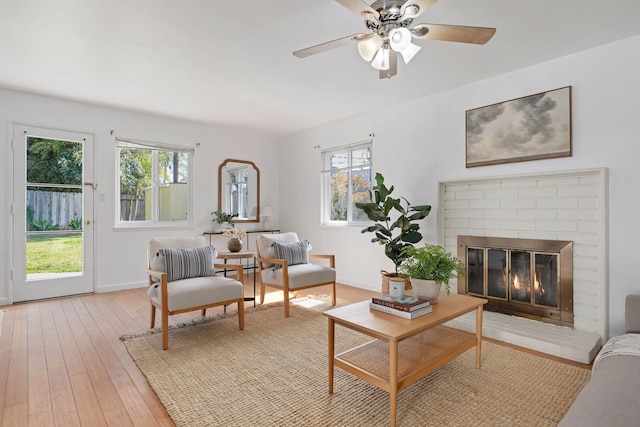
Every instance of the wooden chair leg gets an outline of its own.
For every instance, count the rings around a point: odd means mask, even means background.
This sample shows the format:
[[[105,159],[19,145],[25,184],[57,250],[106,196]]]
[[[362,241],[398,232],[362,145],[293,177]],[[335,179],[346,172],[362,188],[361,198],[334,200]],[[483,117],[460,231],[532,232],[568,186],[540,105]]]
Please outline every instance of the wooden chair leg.
[[[156,308],[151,302],[150,305],[150,312],[151,316],[150,323],[150,328],[154,328],[155,322]]]
[[[332,300],[332,306],[335,306],[336,304],[336,285],[335,281],[334,281],[331,286]]]
[[[238,311],[239,325],[239,329],[242,330],[244,329],[244,299],[242,299],[238,301]]]
[[[163,350],[164,350],[168,349],[168,326],[169,328],[168,313],[166,307],[162,306],[162,332]]]
[[[265,295],[265,291],[266,285],[265,287],[264,283],[261,283],[260,292],[260,303],[261,305],[264,303]]]
[[[289,317],[290,315],[290,309],[289,304],[290,302],[289,293],[288,289],[285,289],[284,292],[284,311],[285,317]]]

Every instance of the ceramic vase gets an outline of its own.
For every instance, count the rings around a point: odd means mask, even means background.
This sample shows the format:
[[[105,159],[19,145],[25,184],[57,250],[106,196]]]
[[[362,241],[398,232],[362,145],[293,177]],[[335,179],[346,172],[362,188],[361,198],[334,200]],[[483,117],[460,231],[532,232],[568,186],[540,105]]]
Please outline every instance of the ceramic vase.
[[[230,252],[237,252],[241,251],[243,243],[239,238],[230,238],[227,243],[227,246]]]
[[[430,280],[417,279],[411,278],[411,282],[414,292],[414,296],[425,299],[429,300],[433,304],[437,303],[441,288],[442,284],[434,281]]]

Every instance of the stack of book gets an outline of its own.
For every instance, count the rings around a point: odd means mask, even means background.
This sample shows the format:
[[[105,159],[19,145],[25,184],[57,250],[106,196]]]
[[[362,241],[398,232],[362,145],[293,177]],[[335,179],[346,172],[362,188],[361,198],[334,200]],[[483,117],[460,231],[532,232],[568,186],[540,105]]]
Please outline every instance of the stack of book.
[[[373,297],[369,305],[371,309],[394,315],[408,319],[414,319],[416,318],[432,312],[432,308],[429,300],[405,296],[398,298],[394,298],[387,294]]]

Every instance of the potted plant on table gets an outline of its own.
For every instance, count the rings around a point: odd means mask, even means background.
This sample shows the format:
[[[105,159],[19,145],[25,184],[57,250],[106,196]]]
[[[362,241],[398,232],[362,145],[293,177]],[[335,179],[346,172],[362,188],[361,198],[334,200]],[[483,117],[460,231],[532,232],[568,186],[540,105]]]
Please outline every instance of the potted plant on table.
[[[414,296],[430,300],[432,304],[437,303],[438,298],[442,285],[445,284],[445,289],[448,295],[450,291],[449,281],[459,275],[465,275],[465,270],[464,265],[454,256],[439,245],[425,244],[425,247],[406,247],[403,251],[406,256],[399,267],[399,272],[410,277],[411,282],[414,292]]]
[[[211,219],[218,225],[215,231],[220,231],[220,229],[234,229],[234,223],[233,219],[239,215],[237,214],[232,214],[219,210],[210,213],[215,218]]]
[[[369,220],[375,221],[373,225],[362,230],[362,233],[371,232],[376,236],[370,241],[384,246],[386,256],[393,261],[396,271],[391,273],[381,270],[382,278],[382,292],[387,294],[389,287],[389,279],[398,277],[398,267],[408,255],[404,250],[419,242],[422,238],[422,234],[418,231],[420,226],[418,222],[423,219],[429,214],[431,209],[431,205],[411,205],[405,197],[395,198],[391,196],[395,186],[387,187],[384,182],[384,176],[377,172],[375,178],[376,184],[370,192],[370,202],[359,202],[355,204],[357,208],[363,209]],[[396,218],[392,220],[390,213],[398,214]],[[409,289],[410,284],[403,280]]]

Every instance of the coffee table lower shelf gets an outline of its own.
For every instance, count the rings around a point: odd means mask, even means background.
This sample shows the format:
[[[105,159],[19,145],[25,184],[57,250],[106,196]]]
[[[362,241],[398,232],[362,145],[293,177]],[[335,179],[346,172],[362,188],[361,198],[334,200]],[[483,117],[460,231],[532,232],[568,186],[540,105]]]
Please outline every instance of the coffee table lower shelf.
[[[477,342],[476,335],[444,326],[439,325],[402,341],[398,342],[398,361],[397,390],[400,391],[449,362],[468,350],[475,347]],[[391,384],[389,372],[389,343],[381,340],[375,340],[339,354],[334,357],[334,365],[354,375],[387,392],[391,392]]]

